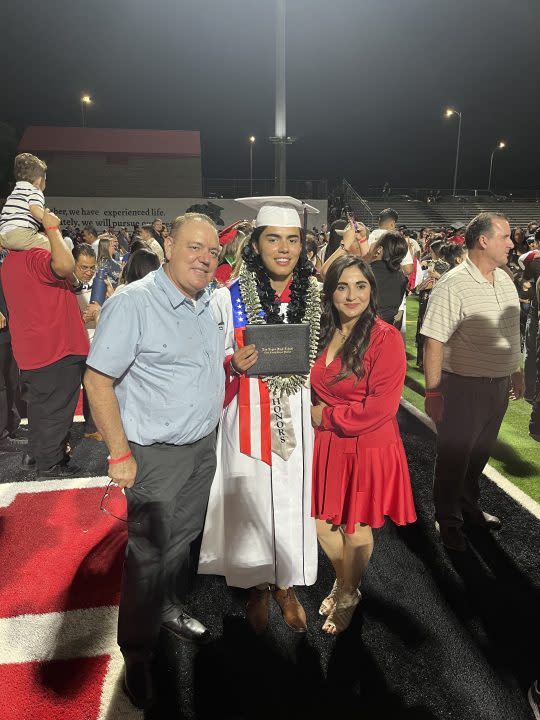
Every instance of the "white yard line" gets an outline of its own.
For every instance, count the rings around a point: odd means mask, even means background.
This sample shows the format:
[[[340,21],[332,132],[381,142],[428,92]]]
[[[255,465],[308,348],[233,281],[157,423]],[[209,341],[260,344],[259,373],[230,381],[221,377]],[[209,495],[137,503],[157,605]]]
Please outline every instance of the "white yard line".
[[[0,664],[26,663],[35,661],[64,660],[75,658],[108,655],[116,648],[116,634],[118,606],[106,606],[104,607],[38,614],[28,614],[5,618],[0,618]]]
[[[55,479],[39,481],[26,481],[0,484],[0,507],[8,507],[17,495],[21,493],[32,493],[64,490],[83,489],[97,487],[106,487],[110,479],[105,476],[99,476],[97,477],[91,477],[64,479]]]

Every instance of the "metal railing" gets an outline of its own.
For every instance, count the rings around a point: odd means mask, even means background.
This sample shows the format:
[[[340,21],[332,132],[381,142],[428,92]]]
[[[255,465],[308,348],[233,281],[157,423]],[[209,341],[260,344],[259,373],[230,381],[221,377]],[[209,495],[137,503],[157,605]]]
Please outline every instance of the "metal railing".
[[[371,229],[373,227],[374,217],[369,204],[358,193],[346,179],[343,179],[338,187],[333,190],[329,198],[329,220],[337,219],[334,217],[330,217],[333,213],[339,215],[341,209],[348,206],[353,213],[356,219],[362,222]]]
[[[516,200],[540,202],[540,189],[499,189],[495,191],[482,188],[457,188],[455,198],[451,188],[394,187],[387,188],[385,193],[383,186],[368,186],[361,190],[363,197],[380,199],[387,198],[417,200],[427,202],[446,201],[482,198],[496,200]]]
[[[251,185],[253,188],[253,196],[266,196],[275,195],[275,178],[269,178],[226,178],[204,178],[203,187],[204,196],[208,198],[225,198],[246,197],[251,195]],[[289,179],[286,186],[286,194],[290,195],[299,199],[319,199],[326,200],[328,196],[328,184],[326,179],[311,180]]]

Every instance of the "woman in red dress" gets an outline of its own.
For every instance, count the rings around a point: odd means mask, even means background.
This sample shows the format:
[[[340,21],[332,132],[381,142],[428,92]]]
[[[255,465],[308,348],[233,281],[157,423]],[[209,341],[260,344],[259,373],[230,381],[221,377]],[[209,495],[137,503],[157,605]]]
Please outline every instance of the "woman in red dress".
[[[312,369],[311,378],[315,404],[312,408],[312,423],[316,427],[313,471],[312,514],[316,519],[319,543],[335,568],[336,578],[331,592],[323,601],[319,613],[327,618],[322,629],[331,634],[338,634],[348,626],[361,596],[358,587],[368,565],[373,547],[372,528],[383,526],[386,515],[400,525],[416,521],[407,462],[396,419],[406,370],[405,348],[399,331],[376,316],[376,281],[369,266],[358,256],[347,255],[336,260],[328,269],[323,288],[323,312],[321,320],[320,354]]]

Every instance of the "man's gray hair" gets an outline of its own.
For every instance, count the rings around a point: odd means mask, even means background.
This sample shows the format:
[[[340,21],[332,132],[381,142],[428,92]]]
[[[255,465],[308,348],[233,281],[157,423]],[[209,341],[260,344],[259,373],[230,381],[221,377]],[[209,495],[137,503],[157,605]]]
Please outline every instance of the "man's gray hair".
[[[174,237],[177,233],[186,223],[195,221],[196,222],[202,222],[206,223],[217,233],[217,229],[216,225],[210,217],[201,213],[188,212],[175,218],[171,225],[171,235]]]
[[[477,244],[481,235],[487,235],[492,231],[493,221],[495,219],[509,220],[504,214],[496,212],[482,212],[473,218],[469,223],[466,229],[465,236],[465,243],[468,249],[473,249]]]

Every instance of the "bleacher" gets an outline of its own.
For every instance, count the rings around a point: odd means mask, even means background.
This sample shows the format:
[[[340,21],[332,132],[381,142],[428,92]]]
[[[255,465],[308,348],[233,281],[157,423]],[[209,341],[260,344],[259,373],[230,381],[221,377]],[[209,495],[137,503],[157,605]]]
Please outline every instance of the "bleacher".
[[[377,222],[377,217],[382,210],[389,207],[393,208],[399,214],[399,225],[406,225],[410,228],[417,230],[423,227],[429,227],[445,225],[459,218],[452,217],[449,221],[435,209],[435,204],[429,204],[424,201],[400,197],[394,197],[390,195],[383,198],[370,198],[365,200],[374,216],[375,227]]]
[[[448,226],[457,222],[461,222],[466,225],[475,215],[484,211],[503,212],[508,218],[511,226],[525,226],[532,220],[540,221],[540,202],[536,200],[513,200],[492,195],[481,195],[475,196],[459,195],[455,198],[446,195],[439,200],[429,202],[414,197],[415,193],[378,196],[361,196],[346,180],[338,189],[344,200],[354,211],[356,216],[368,225],[376,227],[378,214],[384,209],[390,207],[399,213],[399,223],[416,230],[425,227],[433,227]]]
[[[365,200],[374,216],[375,221],[380,211],[390,206],[399,213],[399,223],[416,230],[422,227],[447,226],[456,222],[461,222],[466,225],[475,215],[485,211],[502,212],[508,217],[511,226],[525,226],[532,220],[540,220],[540,203],[533,201],[522,201],[496,200],[487,198],[462,198],[454,200],[445,200],[429,203],[423,201],[389,196],[382,198],[370,198]]]
[[[466,198],[456,201],[442,201],[433,204],[437,212],[447,221],[459,220],[466,224],[478,213],[487,211],[494,212],[501,212],[507,216],[511,226],[518,226],[525,227],[531,220],[540,220],[540,203],[532,200],[525,201],[498,200],[487,198]]]

